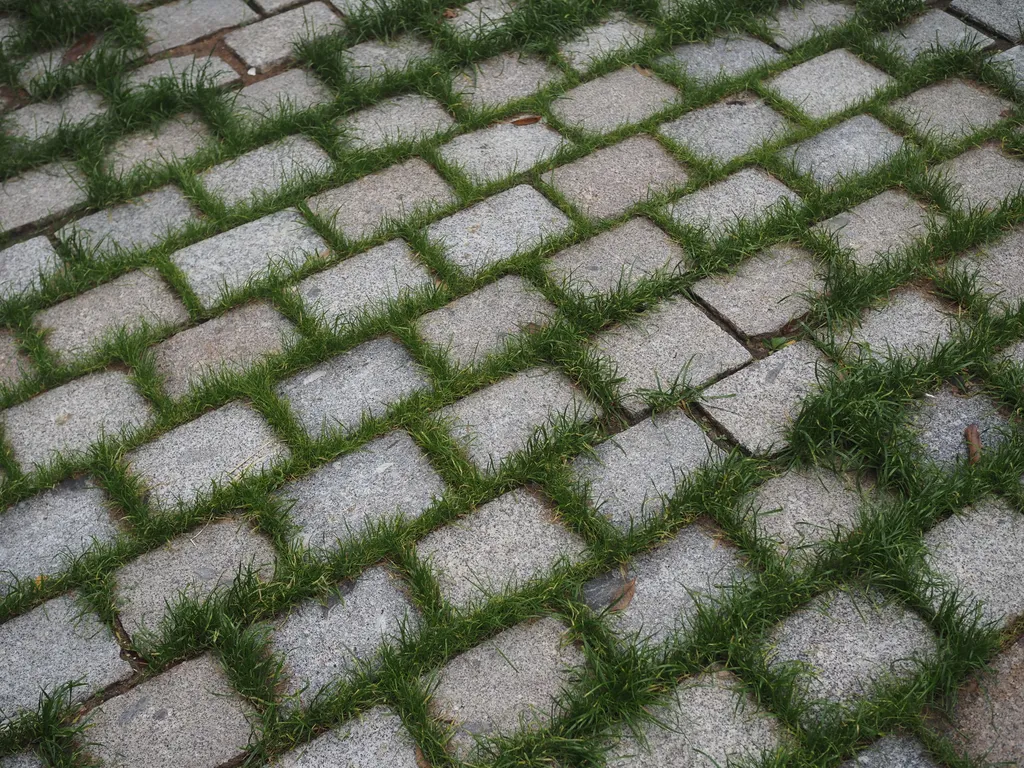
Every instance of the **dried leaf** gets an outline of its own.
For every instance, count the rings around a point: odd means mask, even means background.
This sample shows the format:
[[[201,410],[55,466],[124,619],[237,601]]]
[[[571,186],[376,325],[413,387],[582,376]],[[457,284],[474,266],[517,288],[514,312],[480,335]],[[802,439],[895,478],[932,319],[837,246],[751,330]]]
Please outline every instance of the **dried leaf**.
[[[514,126],[523,126],[535,124],[541,121],[541,116],[532,115],[534,116],[526,116],[515,119],[510,122]]]
[[[449,8],[444,11],[443,14],[444,18],[448,19],[452,19],[456,18],[459,14],[459,9]]]
[[[965,430],[965,438],[967,443],[969,463],[973,465],[980,461],[982,447],[979,427],[975,424],[971,424]]]
[[[652,77],[653,72],[649,69],[639,66],[641,65],[634,64],[633,69],[640,74],[646,77]]]
[[[616,595],[614,600],[608,610],[612,612],[617,612],[625,610],[630,604],[635,595],[636,583],[636,579],[634,578],[625,583]]]
[[[73,44],[63,56],[61,61],[62,65],[66,65],[75,62],[83,56],[95,45],[97,38],[96,33],[88,33]]]
[[[423,753],[420,747],[416,744],[415,751],[415,760],[418,768],[431,768],[430,764]]]

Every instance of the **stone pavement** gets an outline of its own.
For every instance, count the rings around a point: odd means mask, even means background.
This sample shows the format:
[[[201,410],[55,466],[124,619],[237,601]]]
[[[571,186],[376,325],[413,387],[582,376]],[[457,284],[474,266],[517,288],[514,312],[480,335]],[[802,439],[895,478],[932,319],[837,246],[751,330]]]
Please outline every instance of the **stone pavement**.
[[[460,7],[430,0],[0,0],[0,768],[36,766],[657,766],[1024,766],[1024,112],[1024,0],[474,0]]]

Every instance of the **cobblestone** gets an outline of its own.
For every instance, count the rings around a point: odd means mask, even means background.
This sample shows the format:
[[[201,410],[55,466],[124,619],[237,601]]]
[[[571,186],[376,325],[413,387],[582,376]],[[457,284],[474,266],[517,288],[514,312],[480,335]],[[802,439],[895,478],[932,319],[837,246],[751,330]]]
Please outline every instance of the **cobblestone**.
[[[7,122],[11,134],[27,141],[34,142],[49,136],[60,130],[77,129],[103,116],[108,109],[100,95],[83,87],[78,87],[56,102],[37,102],[14,111]]]
[[[336,125],[342,134],[341,142],[360,150],[369,151],[377,150],[393,144],[422,141],[449,130],[457,123],[437,101],[417,94],[407,94],[386,100],[339,120]]]
[[[948,48],[971,46],[985,47],[991,43],[992,39],[962,22],[952,15],[933,8],[905,26],[882,34],[879,38],[889,45],[906,60],[913,62],[923,55],[932,55]]]
[[[155,170],[174,163],[185,161],[211,144],[211,132],[195,113],[187,113],[162,123],[154,129],[129,135],[115,143],[107,157],[109,172],[116,177],[122,177],[141,167]]]
[[[214,55],[200,56],[190,54],[162,59],[153,62],[128,73],[125,80],[128,89],[134,89],[156,85],[168,79],[187,89],[192,89],[202,85],[217,87],[224,87],[241,83],[241,75],[222,59]]]
[[[377,706],[364,713],[360,713],[340,727],[330,731],[307,744],[298,747],[282,756],[275,764],[281,768],[328,768],[332,766],[352,766],[356,768],[378,765],[386,765],[395,768],[418,768],[417,745],[403,725],[400,717],[387,707]]]
[[[446,163],[457,167],[476,184],[484,184],[500,180],[517,173],[522,173],[548,160],[568,144],[557,132],[540,122],[519,126],[513,119],[477,131],[456,137],[440,149],[439,154]]]
[[[532,56],[514,53],[504,53],[476,64],[456,75],[453,80],[452,91],[463,99],[463,103],[476,110],[493,108],[526,98],[559,79],[561,74],[542,60]]]
[[[677,224],[703,230],[712,238],[721,237],[741,221],[756,223],[777,213],[787,200],[798,207],[801,202],[800,197],[779,180],[756,168],[748,168],[739,171],[723,180],[685,196],[668,207],[667,211]]]
[[[194,41],[226,28],[255,21],[260,17],[241,0],[177,0],[151,9],[140,14],[139,21],[146,32],[149,54],[153,55]]]
[[[1024,86],[1024,46],[1018,45],[994,55],[990,60],[991,63],[1009,76],[1013,84],[1019,92]]]
[[[995,403],[984,394],[974,394],[965,398],[947,386],[935,393],[927,393],[925,399],[912,409],[909,417],[911,430],[916,434],[919,445],[926,457],[943,467],[951,467],[959,461],[965,461],[969,458],[964,435],[965,429],[972,424],[976,425],[979,429],[983,450],[993,450],[1005,440],[1010,430],[1010,425]]]
[[[651,34],[653,30],[646,25],[632,20],[621,13],[614,13],[601,24],[586,28],[559,48],[560,55],[575,70],[585,72],[597,62],[613,55],[620,56],[643,44]]]
[[[514,12],[516,0],[473,0],[445,18],[445,24],[456,36],[471,40],[476,40],[485,38],[504,26],[503,22]]]
[[[44,764],[38,756],[32,752],[28,751],[18,754],[10,755],[0,759],[0,768],[46,768]]]
[[[996,32],[1000,35],[1016,42],[1021,42],[1022,36],[1021,28],[1024,24],[1024,9],[1017,0],[1011,0],[1007,3],[1000,0],[954,0],[951,4],[952,9],[963,14],[969,19]]]
[[[812,119],[821,120],[845,111],[873,97],[878,91],[891,85],[892,78],[844,49],[838,49],[822,55],[791,68],[767,81],[767,86]]]
[[[773,40],[780,47],[786,50],[791,50],[818,35],[849,22],[855,14],[855,7],[851,4],[826,0],[812,0],[800,6],[789,6],[782,9],[771,23]]]
[[[56,162],[29,171],[0,183],[0,234],[11,232],[27,225],[35,225],[67,214],[85,203],[88,198],[85,179],[76,167]]]
[[[302,69],[292,69],[246,86],[236,93],[233,103],[233,111],[245,125],[255,125],[264,120],[283,114],[298,113],[333,102],[334,96],[331,91],[312,74]]]
[[[674,48],[670,54],[658,60],[662,64],[673,64],[682,69],[686,77],[699,85],[707,85],[719,79],[739,77],[750,71],[782,60],[782,55],[764,42],[743,34],[731,34],[715,38],[709,42],[685,44]]]
[[[900,768],[940,768],[939,764],[931,759],[922,744],[915,738],[900,734],[883,737],[867,748],[858,753],[854,758],[843,763],[839,768],[886,768],[890,766],[900,766]]]
[[[896,290],[882,306],[867,310],[857,326],[845,333],[841,332],[836,335],[836,346],[842,355],[848,357],[873,356],[879,358],[910,355],[929,356],[936,347],[944,344],[952,338],[954,327],[950,308],[930,293],[923,290],[912,287]]]
[[[1009,198],[1020,194],[1024,181],[1024,164],[1004,154],[996,146],[986,145],[971,149],[933,168],[935,178],[951,185],[954,205],[964,212],[972,210],[993,210]]]
[[[0,386],[16,387],[24,380],[32,375],[32,360],[21,350],[17,338],[10,331],[0,330]]]
[[[790,128],[789,122],[773,110],[754,94],[747,92],[730,96],[722,102],[690,112],[675,120],[664,124],[658,129],[662,135],[686,148],[697,155],[724,164],[784,135]]]
[[[942,143],[953,142],[967,137],[981,130],[989,129],[1010,114],[1013,103],[977,85],[963,80],[951,79],[921,89],[888,105],[899,115],[910,124],[916,133]]]
[[[1013,312],[1024,298],[1024,269],[1020,263],[1018,255],[1024,242],[1024,230],[1012,230],[995,241],[971,250],[955,263],[957,267],[975,276],[975,284],[980,293],[994,300],[992,309],[997,312]]]
[[[620,127],[640,122],[673,105],[679,96],[675,88],[657,79],[653,74],[646,76],[630,66],[578,86],[559,96],[551,105],[551,113],[560,121],[572,127],[591,133],[607,133]]]
[[[348,69],[349,77],[358,82],[372,80],[394,74],[399,74],[429,59],[434,50],[429,42],[408,33],[389,40],[368,40],[351,47],[342,53],[341,57]]]
[[[0,297],[9,298],[31,291],[38,290],[41,286],[41,277],[54,275],[61,270],[61,261],[49,239],[43,235],[22,242],[0,251]]]
[[[265,71],[280,65],[292,58],[294,45],[299,42],[340,31],[341,23],[337,16],[322,2],[313,2],[262,20],[228,33],[224,38],[225,43],[246,65],[259,71]]]
[[[827,189],[833,188],[852,178],[875,171],[892,160],[907,145],[903,139],[875,118],[867,115],[859,115],[781,151],[779,156],[794,166],[798,173],[809,176],[819,185]]]

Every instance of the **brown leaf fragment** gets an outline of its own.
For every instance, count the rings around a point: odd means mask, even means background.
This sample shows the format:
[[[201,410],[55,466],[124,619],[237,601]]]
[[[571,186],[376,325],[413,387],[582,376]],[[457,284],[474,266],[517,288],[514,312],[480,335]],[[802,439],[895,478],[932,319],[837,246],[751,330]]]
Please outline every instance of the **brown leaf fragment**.
[[[61,62],[62,65],[67,65],[76,61],[90,51],[97,41],[97,37],[95,33],[90,33],[85,35],[73,44],[63,56]]]
[[[653,73],[651,70],[640,66],[641,65],[634,64],[633,67],[634,70],[643,76],[647,77],[651,77]]]
[[[423,753],[419,745],[415,745],[415,760],[418,768],[431,768],[430,764]]]
[[[456,18],[459,14],[459,10],[454,8],[448,8],[443,13],[444,18],[448,19],[452,19]]]
[[[971,424],[965,430],[964,436],[967,443],[969,463],[972,465],[977,464],[980,460],[982,447],[979,427],[975,424]]]
[[[617,612],[625,610],[630,604],[635,595],[636,585],[636,580],[634,577],[623,585],[616,595],[608,610],[612,612]]]
[[[518,118],[511,121],[512,126],[524,126],[537,123],[541,121],[541,116],[532,115]]]

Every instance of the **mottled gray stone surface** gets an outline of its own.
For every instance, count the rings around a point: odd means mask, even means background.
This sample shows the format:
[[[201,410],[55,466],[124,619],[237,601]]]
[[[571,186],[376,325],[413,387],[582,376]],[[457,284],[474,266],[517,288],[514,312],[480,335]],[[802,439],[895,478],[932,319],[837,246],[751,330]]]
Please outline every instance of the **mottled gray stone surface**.
[[[81,127],[105,114],[107,108],[101,96],[97,93],[82,86],[74,89],[58,101],[50,102],[37,102],[14,111],[7,122],[7,128],[11,134],[27,141],[36,141],[52,134],[61,129],[73,129]]]
[[[22,62],[16,60],[12,62],[16,68],[21,64],[17,72],[17,81],[31,96],[45,95],[45,90],[42,86],[47,82],[47,76],[64,74],[61,70],[65,71],[64,57],[70,52],[70,46],[64,45],[59,46],[34,54]],[[96,42],[102,41],[101,36]]]
[[[781,151],[779,156],[794,166],[798,173],[810,176],[818,184],[826,189],[834,187],[853,177],[874,171],[892,160],[905,145],[904,139],[875,118],[868,115],[858,115]]]
[[[558,133],[541,122],[517,126],[514,118],[474,132],[458,136],[440,148],[439,155],[449,164],[457,167],[475,183],[479,184],[493,182],[514,174],[524,172],[549,159],[568,143]]]
[[[571,221],[540,193],[529,185],[521,184],[431,224],[426,231],[428,239],[443,251],[447,260],[464,272],[471,275],[538,246],[547,238],[566,233],[571,227]]]
[[[617,434],[595,447],[593,456],[580,456],[573,464],[573,471],[578,480],[587,486],[592,505],[617,528],[627,531],[632,525],[640,526],[662,513],[663,502],[673,496],[677,485],[690,474],[721,459],[724,454],[685,413],[678,409],[655,415]]]
[[[975,285],[982,294],[995,300],[990,309],[997,313],[1005,311],[1014,311],[1024,299],[1024,264],[1019,257],[1024,244],[1024,230],[1016,229],[1008,232],[992,242],[984,244],[970,251],[954,262],[957,268],[975,276]]]
[[[413,394],[431,389],[430,379],[401,343],[391,337],[381,337],[365,343],[281,382],[276,389],[278,395],[286,400],[295,416],[312,439],[319,439],[340,430],[348,431],[357,427],[363,418],[382,418],[391,405]]]
[[[774,42],[785,50],[791,50],[819,34],[844,24],[852,19],[856,10],[853,3],[835,2],[831,0],[809,0],[799,6],[793,5],[784,7],[769,24]]]
[[[697,155],[721,163],[726,163],[784,135],[790,129],[790,124],[784,117],[773,110],[753,93],[745,92],[732,95],[713,105],[692,111],[675,120],[663,124],[659,129],[660,134],[685,147]]]
[[[950,48],[971,46],[984,47],[991,43],[992,39],[969,26],[950,14],[937,9],[931,9],[903,27],[882,33],[880,39],[891,46],[898,54],[908,61],[913,62],[923,55],[931,55]]]
[[[915,433],[921,449],[926,457],[943,467],[950,467],[969,458],[964,431],[971,423],[979,427],[983,452],[992,451],[1005,440],[1011,429],[1011,425],[1001,413],[997,404],[984,394],[975,394],[966,398],[947,386],[935,393],[929,393],[912,408],[908,415],[910,429]]]
[[[256,711],[234,691],[219,662],[208,654],[196,659],[184,662],[101,705],[91,713],[85,752],[111,768],[127,768],[143,765],[153,768],[177,768],[184,764],[201,768],[213,768],[241,756],[251,737],[251,722],[259,720]]]
[[[474,0],[459,8],[453,9],[453,13],[445,16],[444,23],[458,36],[473,40],[484,38],[501,27],[503,23],[514,11],[516,4],[515,0]]]
[[[162,123],[154,129],[149,129],[126,136],[115,143],[107,156],[109,172],[118,177],[125,175],[140,167],[157,168],[187,159],[200,151],[211,142],[211,132],[196,114],[187,113]]]
[[[159,510],[169,511],[179,504],[190,505],[200,496],[208,494],[216,486],[221,487],[267,469],[289,457],[289,450],[283,445],[260,415],[249,406],[239,402],[232,402],[171,430],[126,455],[125,462],[130,473],[138,477],[146,491],[148,502]]]
[[[85,203],[88,197],[85,178],[74,166],[55,162],[29,171],[0,183],[0,235],[30,224],[37,224],[66,214]]]
[[[188,54],[155,61],[128,73],[125,79],[126,86],[131,89],[155,85],[165,80],[170,80],[187,90],[202,86],[222,87],[241,83],[241,75],[222,59],[212,54],[208,56]]]
[[[660,80],[651,73],[644,75],[632,67],[626,67],[578,86],[558,97],[551,105],[551,113],[559,120],[571,126],[590,133],[606,133],[622,126],[640,122],[655,114],[672,106],[679,96],[675,88]]]
[[[630,19],[620,12],[616,12],[600,24],[585,28],[578,34],[559,48],[559,52],[565,61],[575,70],[584,72],[597,62],[612,55],[623,55],[642,44],[653,33],[653,29],[645,24]]]
[[[579,561],[586,548],[586,542],[555,519],[553,510],[537,496],[523,489],[517,489],[488,502],[447,526],[434,531],[417,543],[417,554],[435,576],[443,598],[457,609],[466,611],[478,608],[490,598],[517,591],[533,581],[546,578],[558,564],[568,565]]]
[[[612,146],[600,149],[573,162],[548,172],[541,178],[559,192],[576,208],[589,218],[606,218],[620,215],[635,204],[685,186],[688,179],[687,173],[658,142],[647,136],[634,136]]]
[[[417,756],[417,745],[402,723],[401,718],[390,709],[383,706],[378,706],[357,715],[343,725],[321,736],[286,753],[272,764],[280,768],[335,768],[340,765],[349,768],[372,768],[376,766],[388,766],[392,768],[421,768]]]
[[[1013,103],[974,83],[958,79],[950,79],[928,86],[890,104],[891,109],[909,123],[916,133],[941,143],[957,141],[985,129],[989,129],[1011,114]]]
[[[598,408],[573,386],[569,379],[557,371],[541,368],[533,368],[516,374],[475,392],[440,411],[440,418],[469,456],[470,461],[482,472],[495,471],[516,454],[526,448],[535,432],[542,430],[550,437],[551,426],[563,418],[572,421],[586,421],[598,415]]]
[[[1021,42],[1024,25],[1024,5],[1018,0],[953,0],[950,8],[963,14],[969,19],[1015,42]]]
[[[896,734],[883,737],[867,748],[859,752],[852,758],[842,764],[839,768],[940,768],[939,764],[931,758],[919,740],[913,737],[901,734]]]
[[[291,69],[276,75],[246,86],[236,93],[233,103],[233,108],[236,114],[243,123],[254,124],[283,113],[298,113],[330,103],[335,99],[333,93],[311,73],[302,69]]]
[[[944,344],[952,338],[955,321],[952,308],[930,293],[922,289],[911,287],[896,290],[883,305],[866,310],[858,326],[848,331],[839,331],[835,337],[835,348],[845,357],[873,356],[879,358],[887,358],[899,355],[929,356],[936,347]]]
[[[812,59],[787,70],[767,81],[767,86],[813,119],[819,120],[847,110],[874,96],[877,91],[894,83],[891,77],[860,59],[846,49],[838,49]]]
[[[15,335],[8,330],[0,329],[0,385],[16,386],[26,378],[32,375],[32,361],[22,350]]]
[[[232,31],[224,37],[224,42],[246,65],[259,71],[265,71],[280,65],[292,58],[294,47],[298,42],[341,31],[341,20],[322,2],[313,2]]]
[[[691,43],[678,46],[666,56],[659,59],[660,63],[678,66],[688,78],[701,85],[706,85],[719,79],[737,77],[757,68],[780,61],[783,56],[764,42],[743,34],[728,34],[703,43]]]
[[[996,145],[984,145],[967,151],[934,167],[933,172],[938,179],[951,185],[954,204],[964,212],[972,210],[994,210],[1006,199],[1019,194],[1024,183],[1024,163],[1005,154]]]
[[[25,472],[31,472],[35,465],[45,465],[59,455],[80,457],[91,445],[105,436],[116,438],[124,431],[130,434],[135,429],[148,425],[153,417],[152,407],[135,389],[127,374],[116,370],[107,370],[86,375],[0,412],[0,421],[15,459]]]
[[[241,0],[177,0],[141,13],[138,19],[146,33],[149,54],[153,55],[198,40],[222,29],[252,22],[260,17]]]
[[[0,758],[0,768],[47,768],[41,760],[34,752],[27,751],[20,753]]]
[[[716,183],[685,196],[667,207],[667,212],[678,224],[703,230],[713,239],[725,234],[740,221],[758,222],[778,212],[786,199],[798,207],[801,203],[799,196],[779,180],[757,168],[745,168]]]
[[[40,277],[52,275],[61,269],[61,261],[49,239],[45,236],[41,235],[6,248],[0,251],[0,298],[9,298],[41,287]]]
[[[1015,87],[1019,90],[1024,86],[1024,46],[1018,45],[994,55],[989,60],[992,64],[1004,72],[1008,74]]]
[[[407,33],[389,40],[367,40],[343,51],[340,55],[350,77],[357,81],[365,81],[400,73],[427,60],[433,53],[434,49],[429,41]]]
[[[392,144],[421,141],[447,131],[455,126],[456,122],[438,101],[416,94],[407,94],[387,99],[337,121],[336,126],[342,134],[341,142],[359,150],[376,150]]]
[[[502,54],[475,64],[453,77],[452,91],[463,99],[463,103],[474,109],[492,108],[525,98],[561,78],[559,71],[535,57],[513,52]]]

